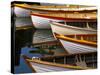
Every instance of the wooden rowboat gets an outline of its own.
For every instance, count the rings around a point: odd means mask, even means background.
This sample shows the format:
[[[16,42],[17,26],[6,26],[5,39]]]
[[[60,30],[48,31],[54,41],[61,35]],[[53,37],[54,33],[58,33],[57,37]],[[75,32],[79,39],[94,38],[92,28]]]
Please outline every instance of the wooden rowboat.
[[[80,70],[84,70],[89,68],[83,68],[79,66],[74,66],[61,64],[54,63],[45,61],[39,60],[39,58],[35,58],[31,59],[27,58],[27,56],[23,55],[25,56],[23,56],[25,60],[28,65],[32,70],[34,72],[40,73],[43,72],[52,72],[57,71],[55,72],[60,71],[67,71]]]
[[[64,48],[69,54],[82,53],[95,52],[97,52],[97,42],[96,44],[97,39],[97,35],[95,34],[91,34],[83,35],[85,34],[81,35],[72,35],[66,36],[57,34],[55,35],[56,37],[60,42]]]
[[[31,5],[27,3],[20,4],[14,3],[13,5],[12,3],[12,8],[13,10],[11,11],[14,11],[17,17],[29,17],[30,15],[30,13],[31,11],[36,12],[40,12],[44,13],[51,12],[67,12],[65,11],[70,12],[74,12],[72,11],[81,12],[92,12],[97,11],[97,8],[94,6],[82,6],[78,5],[70,6],[72,5],[68,6],[63,4],[61,5],[62,4],[55,5],[57,4],[45,5],[44,5],[40,3],[40,6],[38,3],[37,6],[34,2],[33,5]]]
[[[14,14],[17,16],[15,17],[29,17],[30,15],[30,10],[27,9],[26,7],[28,7],[30,5],[26,4],[13,4],[11,8],[11,11],[15,13]],[[27,6],[24,8],[21,7],[25,6]],[[20,6],[20,7],[19,8],[19,6]]]
[[[76,26],[78,27],[74,26],[74,22],[73,25],[73,26],[65,24],[63,24],[55,22],[51,22],[50,24],[52,29],[53,35],[55,33],[65,35],[75,35],[79,34],[77,35],[82,34],[96,34],[97,32],[98,31],[94,29],[89,26],[88,22],[87,21],[86,25],[82,25],[80,22],[80,26],[84,26],[84,28],[80,27]],[[78,24],[77,23],[77,25],[78,25]]]
[[[80,5],[72,5],[58,4],[53,4],[45,5],[41,4],[36,6],[36,5],[31,6],[33,5],[28,5],[22,4],[24,5],[16,4],[15,5],[16,7],[25,8],[26,9],[35,10],[36,12],[36,10],[40,11],[38,10],[43,11],[56,12],[64,12],[68,11],[66,12],[70,11],[68,12],[77,11],[82,12],[91,11],[95,11],[98,9],[94,6],[88,6],[82,5],[84,6]]]
[[[33,13],[32,11],[31,15],[32,21],[35,28],[40,29],[48,29],[46,28],[50,29],[51,28],[49,24],[50,24],[50,21],[61,22],[65,22],[63,21],[70,22],[81,22],[79,23],[84,22],[96,22],[97,16],[96,18],[96,13],[90,12],[92,13],[73,13],[75,12],[69,13],[70,12],[62,13],[63,12],[55,13],[44,13],[46,14],[42,13]]]

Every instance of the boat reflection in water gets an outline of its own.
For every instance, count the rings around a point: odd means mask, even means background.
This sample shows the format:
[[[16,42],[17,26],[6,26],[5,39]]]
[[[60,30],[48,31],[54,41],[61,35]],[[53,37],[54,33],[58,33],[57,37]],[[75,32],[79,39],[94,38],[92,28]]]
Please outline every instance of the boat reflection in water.
[[[30,57],[31,59],[33,56],[40,57],[44,54],[36,53],[30,53],[31,49],[32,51],[37,50],[39,49],[35,47],[36,48],[32,47],[32,45],[32,44],[44,42],[49,41],[54,41],[55,39],[53,37],[51,30],[35,30],[30,22],[32,21],[28,22],[30,23],[26,22],[28,23],[24,22],[30,20],[30,18],[25,19],[23,18],[16,18],[15,25],[16,23],[16,33],[15,44],[16,42],[15,46],[16,44],[15,49],[15,59],[14,57],[15,61],[14,59],[15,63],[15,67],[14,70],[15,68],[15,73],[29,73],[33,71],[27,66],[28,65],[24,62],[26,61],[22,58],[21,54],[22,56],[23,54]],[[39,40],[40,38],[41,40],[42,41]],[[37,46],[35,45],[33,45],[33,46]],[[64,52],[63,50],[62,52]],[[28,28],[29,27],[31,28]]]
[[[26,18],[20,17],[21,18],[17,17],[15,19],[15,25],[17,28],[20,27],[25,27],[32,26],[32,22],[30,17]]]
[[[37,30],[34,32],[33,39],[33,44],[46,42],[51,41],[55,41],[55,40],[52,34],[52,31],[48,29],[43,29],[45,30]]]

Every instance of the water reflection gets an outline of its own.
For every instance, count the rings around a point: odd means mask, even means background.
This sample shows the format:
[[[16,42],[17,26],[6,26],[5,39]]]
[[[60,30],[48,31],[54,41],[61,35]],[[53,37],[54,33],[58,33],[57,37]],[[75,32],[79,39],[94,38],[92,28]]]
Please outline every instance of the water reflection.
[[[23,17],[16,17],[15,20],[15,26],[17,27],[28,26],[32,26],[32,22],[30,17],[25,18]]]
[[[52,31],[50,30],[36,30],[33,28],[29,28],[30,29],[25,29],[15,30],[15,50],[14,55],[15,55],[14,59],[15,63],[14,62],[15,65],[14,70],[15,68],[15,73],[27,73],[32,72],[27,65],[24,60],[21,56],[22,54],[26,55],[30,57],[34,56],[41,57],[41,54],[37,53],[38,54],[34,54],[30,53],[30,50],[38,50],[36,48],[32,47],[31,48],[32,44],[37,43],[46,42],[47,41],[51,41],[55,40],[52,34]],[[19,28],[23,27],[32,26],[33,27],[32,24],[31,18],[20,18],[16,17],[14,20],[14,23],[16,28],[19,27]]]
[[[35,48],[30,46],[35,43],[39,43],[48,41],[52,41],[55,40],[53,37],[51,30],[34,30],[32,27],[31,29],[23,30],[16,30],[15,43],[16,44],[15,49],[15,64],[17,64],[15,67],[15,73],[24,73],[28,72],[26,73],[32,72],[27,65],[26,63],[25,65],[25,62],[23,58],[20,56],[23,54],[28,56],[31,57],[33,56],[40,57],[43,55],[38,53],[36,54],[34,54],[30,53],[30,50],[38,50]]]
[[[55,40],[52,34],[52,31],[48,29],[43,29],[45,30],[36,30],[34,33],[33,38],[33,42],[32,40],[33,44],[38,43],[46,42],[50,41],[54,41]]]
[[[32,29],[24,30],[17,30],[15,33],[15,53],[14,51],[15,55],[15,60],[14,58],[15,62],[15,65],[19,65],[20,54],[21,52],[21,48],[27,45],[27,44],[31,44],[33,39],[31,38],[33,38],[33,34],[34,30],[31,28]]]

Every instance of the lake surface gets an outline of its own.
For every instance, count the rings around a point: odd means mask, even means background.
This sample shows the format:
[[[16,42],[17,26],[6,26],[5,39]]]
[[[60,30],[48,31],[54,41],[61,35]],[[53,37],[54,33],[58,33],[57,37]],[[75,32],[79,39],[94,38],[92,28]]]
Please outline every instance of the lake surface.
[[[30,26],[34,26],[32,24],[31,17],[16,17],[15,20],[15,26],[17,27]]]

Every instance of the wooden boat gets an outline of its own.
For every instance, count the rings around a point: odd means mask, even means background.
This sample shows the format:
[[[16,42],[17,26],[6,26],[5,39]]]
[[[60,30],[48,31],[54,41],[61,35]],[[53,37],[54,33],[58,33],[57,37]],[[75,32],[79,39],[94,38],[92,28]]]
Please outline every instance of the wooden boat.
[[[49,56],[41,58],[40,57],[41,60],[55,63],[64,64],[68,64],[73,65],[76,66],[74,65],[79,66],[85,68],[89,67],[87,68],[93,68],[93,69],[97,68],[97,64],[96,66],[97,62],[97,52],[90,52],[88,53],[84,53],[70,54],[62,54]],[[91,65],[91,66],[90,67],[90,65]]]
[[[81,35],[83,34],[79,35],[71,35],[67,36],[56,34],[55,35],[56,37],[60,42],[64,48],[69,54],[82,53],[95,52],[97,51],[97,42],[96,44],[97,39],[97,35],[95,34],[85,34]]]
[[[95,11],[98,9],[94,6],[90,6],[82,5],[72,5],[58,4],[43,4],[40,3],[40,5],[35,6],[37,5],[33,6],[35,5],[31,6],[33,5],[21,4],[15,4],[15,6],[27,9],[29,9],[34,10],[32,9],[36,10],[49,11],[55,11],[53,12],[58,11],[59,11],[59,10],[63,12],[68,11],[72,11],[70,12],[75,11],[81,11],[79,12],[88,11]]]
[[[43,5],[32,8],[36,10],[50,11],[55,12],[55,11],[60,12],[67,12],[65,11],[70,12],[77,11],[81,12],[90,11],[96,11],[98,9],[94,6],[88,6],[74,5],[69,5],[61,4],[63,5],[59,4],[58,5],[56,4],[53,4],[49,5],[45,5],[47,6]]]
[[[51,28],[49,24],[50,24],[50,21],[61,22],[65,22],[63,21],[70,22],[92,22],[90,21],[95,22],[96,22],[96,13],[90,12],[92,13],[78,13],[80,12],[76,13],[75,12],[69,13],[70,12],[62,13],[63,12],[56,13],[52,12],[54,13],[46,13],[48,14],[44,13],[46,14],[40,13],[31,13],[31,16],[34,27],[38,29],[48,29],[46,28],[50,29]]]
[[[29,17],[30,15],[30,10],[26,9],[28,8],[22,8],[17,6],[28,6],[28,4],[13,4],[11,8],[11,11],[15,13],[14,14],[17,16],[15,17]]]
[[[39,58],[34,58],[30,59],[26,57],[28,56],[23,55],[25,56],[23,56],[26,62],[32,70],[34,72],[40,73],[43,72],[48,72],[61,71],[67,71],[80,70],[84,70],[89,68],[83,68],[79,66],[74,66],[61,64],[49,62],[40,60]]]
[[[53,35],[55,33],[65,35],[75,35],[79,34],[77,35],[82,34],[96,34],[97,32],[97,30],[90,27],[87,21],[86,25],[82,24],[81,23],[80,21],[80,26],[79,28],[77,23],[77,28],[75,25],[74,27],[75,21],[73,24],[73,26],[65,24],[65,22],[63,22],[63,24],[55,22],[51,22],[50,24],[52,29]],[[83,25],[84,28],[80,27]]]
[[[29,17],[30,15],[30,11],[39,12],[45,13],[48,12],[63,12],[70,11],[68,12],[77,11],[83,12],[86,11],[96,11],[97,10],[95,6],[82,6],[78,5],[70,6],[72,5],[68,6],[67,6],[63,4],[64,5],[60,4],[56,5],[57,4],[45,5],[44,5],[40,3],[40,6],[38,3],[37,6],[34,2],[33,5],[27,4],[29,3],[17,4],[16,3],[12,5],[14,7],[11,7],[15,9],[13,10],[15,13],[17,17]]]

